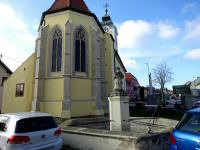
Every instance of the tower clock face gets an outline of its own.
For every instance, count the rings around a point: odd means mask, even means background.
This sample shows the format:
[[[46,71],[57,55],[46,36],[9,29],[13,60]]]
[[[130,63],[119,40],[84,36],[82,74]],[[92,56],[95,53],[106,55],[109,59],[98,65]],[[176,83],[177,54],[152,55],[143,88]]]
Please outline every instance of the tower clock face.
[[[102,27],[104,28],[105,32],[109,32],[110,28],[107,26]]]

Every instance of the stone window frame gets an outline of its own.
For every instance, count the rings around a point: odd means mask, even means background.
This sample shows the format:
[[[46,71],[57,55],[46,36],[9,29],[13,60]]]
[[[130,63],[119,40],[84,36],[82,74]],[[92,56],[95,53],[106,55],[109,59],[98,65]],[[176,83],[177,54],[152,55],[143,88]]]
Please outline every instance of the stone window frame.
[[[72,65],[73,63],[72,69],[73,67],[73,76],[75,77],[79,77],[88,78],[89,66],[89,38],[88,34],[89,35],[87,30],[86,29],[83,25],[79,25],[74,29],[73,36],[73,60],[72,58],[73,62]],[[75,71],[75,64],[76,58],[75,60],[76,55],[75,57],[76,53],[75,55],[76,47],[76,39],[77,41],[76,35],[78,30],[80,30],[80,28],[84,30],[85,32],[85,72]]]
[[[64,71],[64,50],[65,46],[64,48],[65,44],[64,46],[65,41],[64,36],[65,34],[63,33],[65,33],[62,27],[58,25],[55,25],[52,29],[50,33],[49,32],[48,47],[48,76],[51,77],[61,77]],[[53,44],[54,34],[56,30],[60,30],[62,34],[62,56],[61,67],[61,71],[57,72],[52,72],[52,58]]]
[[[53,36],[53,37],[52,41],[53,39],[52,46],[53,44],[52,49],[52,53],[56,53],[53,55],[52,56],[51,71],[52,72],[60,72],[62,68],[62,61],[63,57],[62,52],[62,43],[63,41],[62,36],[62,32],[61,30],[57,28],[54,33]],[[59,60],[59,58],[60,56],[61,57],[60,59],[62,60]],[[61,53],[60,51],[61,49]]]
[[[16,85],[16,91],[15,96],[18,97],[23,97],[24,96],[25,84],[26,83],[19,83],[17,84]]]

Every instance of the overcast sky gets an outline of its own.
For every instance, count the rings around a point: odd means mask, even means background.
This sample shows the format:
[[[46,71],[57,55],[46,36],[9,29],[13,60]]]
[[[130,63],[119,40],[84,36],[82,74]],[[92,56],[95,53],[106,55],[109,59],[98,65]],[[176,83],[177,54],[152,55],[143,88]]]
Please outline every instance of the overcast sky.
[[[118,0],[107,0],[110,5],[109,9],[109,13],[113,21],[118,28],[119,52],[128,71],[135,75],[138,79],[140,84],[145,86],[148,84],[147,63],[149,63],[151,73],[155,65],[161,62],[166,62],[172,70],[174,81],[168,85],[169,89],[173,84],[183,84],[188,81],[200,76],[200,0]],[[48,9],[55,0],[0,0],[0,52],[3,56],[2,60],[13,71],[34,52],[35,46],[35,39],[37,36],[37,31],[42,12]],[[103,5],[105,5],[105,0],[85,0],[90,10],[97,15],[100,21],[105,12]]]

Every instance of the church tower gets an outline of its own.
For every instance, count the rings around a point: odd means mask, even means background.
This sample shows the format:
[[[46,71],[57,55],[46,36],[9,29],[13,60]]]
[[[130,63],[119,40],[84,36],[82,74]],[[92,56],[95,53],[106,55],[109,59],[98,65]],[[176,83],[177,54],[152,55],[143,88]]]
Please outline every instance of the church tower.
[[[105,9],[106,7],[106,12],[105,10],[106,14],[102,17],[102,21],[101,23],[103,28],[105,32],[109,33],[113,36],[114,40],[114,46],[115,50],[118,50],[118,37],[117,39],[118,33],[117,28],[114,24],[111,18],[108,14],[108,6],[109,6],[107,2],[106,1]]]
[[[118,52],[118,32],[117,28],[113,22],[109,14],[108,13],[108,8],[109,6],[106,0],[106,3],[104,7],[106,8],[105,13],[106,14],[102,17],[102,21],[101,23],[103,28],[105,32],[111,34],[113,38],[114,46],[114,65],[113,63],[114,67],[113,74],[115,73],[117,67],[119,67],[121,71],[122,71],[124,76],[127,74],[125,74],[126,72],[126,68],[125,68],[121,59]],[[126,90],[126,82],[124,78],[123,85],[123,89]]]

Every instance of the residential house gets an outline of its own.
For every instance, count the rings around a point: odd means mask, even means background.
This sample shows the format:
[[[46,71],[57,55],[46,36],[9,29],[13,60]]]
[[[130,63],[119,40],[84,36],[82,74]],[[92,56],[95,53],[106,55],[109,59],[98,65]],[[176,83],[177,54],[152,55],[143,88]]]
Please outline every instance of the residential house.
[[[136,77],[130,73],[126,73],[126,87],[130,102],[132,102],[140,100],[140,93],[139,95],[140,86],[138,81]]]
[[[0,111],[2,106],[3,92],[4,86],[4,82],[12,73],[12,72],[0,59]]]

